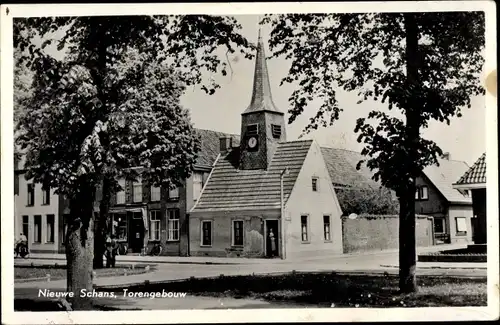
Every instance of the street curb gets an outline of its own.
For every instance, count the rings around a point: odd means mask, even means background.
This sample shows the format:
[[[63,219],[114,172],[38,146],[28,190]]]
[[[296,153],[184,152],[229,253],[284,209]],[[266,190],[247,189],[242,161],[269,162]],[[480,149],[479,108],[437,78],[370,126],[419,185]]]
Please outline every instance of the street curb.
[[[185,261],[160,261],[162,260],[155,261],[151,261],[147,260],[143,261],[135,260],[123,260],[119,259],[121,260],[117,260],[117,262],[136,263],[141,263],[164,264],[184,264],[207,265],[248,265],[248,263],[226,262],[207,262]],[[35,260],[55,260],[66,261],[66,259],[64,258],[52,257],[31,257],[28,259]],[[250,263],[250,264],[254,264],[255,263]]]
[[[454,266],[417,266],[417,270],[420,269],[443,269],[466,270],[487,270],[487,267],[470,267],[464,266],[460,267]],[[398,266],[392,265],[380,265],[381,267],[392,268],[399,268]]]

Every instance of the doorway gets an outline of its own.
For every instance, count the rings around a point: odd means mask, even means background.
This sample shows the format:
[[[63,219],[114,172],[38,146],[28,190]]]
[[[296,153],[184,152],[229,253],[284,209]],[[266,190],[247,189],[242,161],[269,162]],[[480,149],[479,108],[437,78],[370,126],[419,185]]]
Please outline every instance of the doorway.
[[[141,253],[144,243],[144,234],[145,230],[144,223],[142,217],[142,213],[138,212],[129,212],[130,227],[129,228],[129,246],[133,253]]]
[[[266,249],[265,251],[266,257],[271,258],[279,257],[279,246],[278,248],[279,240],[278,225],[278,220],[265,220],[266,242]]]

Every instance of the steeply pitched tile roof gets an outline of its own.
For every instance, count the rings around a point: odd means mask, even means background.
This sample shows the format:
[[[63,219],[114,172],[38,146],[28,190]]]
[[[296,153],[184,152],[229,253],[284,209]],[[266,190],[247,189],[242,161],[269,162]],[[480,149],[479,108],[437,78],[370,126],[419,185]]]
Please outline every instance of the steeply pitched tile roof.
[[[306,156],[312,144],[312,140],[281,142],[279,143],[267,170],[238,170],[238,164],[240,153],[239,148],[235,148],[228,154],[217,161],[198,201],[191,212],[267,209],[280,209],[280,174],[287,166],[289,171],[284,177],[284,195],[285,203],[290,195]]]
[[[473,184],[477,184],[486,183],[486,153],[483,154],[460,178],[456,184],[457,185]]]
[[[233,146],[239,146],[239,136],[237,135],[224,133],[210,130],[200,129],[195,129],[195,133],[199,136],[201,143],[201,148],[198,154],[195,165],[203,167],[212,167],[217,157],[220,152],[220,138],[224,136],[230,136],[233,140]]]
[[[356,169],[356,166],[359,161],[364,159],[364,156],[357,152],[343,149],[332,148],[326,147],[322,147],[321,150],[331,178],[333,185],[341,187],[351,187],[369,189],[378,189],[381,185],[371,179],[373,173],[365,164],[361,165],[360,171]]]
[[[440,166],[434,165],[424,168],[423,172],[432,183],[446,199],[451,203],[468,203],[472,204],[471,198],[464,195],[458,190],[453,188],[453,182],[467,171],[469,167],[465,162],[453,160],[441,159],[439,162]]]

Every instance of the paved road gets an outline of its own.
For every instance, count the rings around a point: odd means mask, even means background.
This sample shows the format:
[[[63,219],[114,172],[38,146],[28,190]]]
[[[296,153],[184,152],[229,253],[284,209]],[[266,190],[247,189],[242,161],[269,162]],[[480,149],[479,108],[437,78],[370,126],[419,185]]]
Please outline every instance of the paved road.
[[[293,270],[300,272],[337,271],[338,272],[347,271],[351,272],[356,271],[367,273],[381,273],[398,274],[397,253],[385,253],[362,255],[346,255],[339,257],[323,259],[313,258],[301,261],[261,260],[261,263],[237,264],[183,264],[161,263],[156,264],[156,271],[150,273],[125,276],[96,278],[94,282],[97,287],[110,285],[119,287],[135,283],[142,283],[147,280],[151,282],[186,279],[190,277],[213,277],[223,274],[227,276],[289,272]],[[249,308],[253,306],[257,308],[268,306],[267,302],[244,299],[235,299],[225,298],[221,301],[217,298],[189,296],[181,299],[151,299],[139,298],[135,299],[125,298],[102,301],[107,305],[125,308],[157,309],[162,308],[176,309],[205,308]],[[417,275],[439,275],[477,277],[486,277],[486,270],[481,263],[469,263],[461,265],[468,268],[443,268],[444,266],[457,267],[456,263],[418,263]],[[50,289],[56,291],[65,291],[66,285],[66,279],[48,282],[35,282],[15,283],[15,298],[23,298],[36,299],[40,289]],[[62,260],[27,260],[16,260],[15,264],[46,263],[51,264],[55,263],[64,264]],[[145,263],[139,259],[137,263]],[[469,268],[474,266],[484,268]],[[429,268],[433,266],[441,268]]]

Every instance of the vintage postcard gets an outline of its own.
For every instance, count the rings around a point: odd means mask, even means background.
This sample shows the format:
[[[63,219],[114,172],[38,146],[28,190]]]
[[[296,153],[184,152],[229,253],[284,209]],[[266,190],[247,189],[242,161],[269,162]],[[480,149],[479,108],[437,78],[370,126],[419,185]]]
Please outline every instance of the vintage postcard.
[[[76,323],[183,323],[302,322],[335,321],[490,320],[499,318],[499,257],[496,28],[495,3],[491,1],[402,2],[117,4],[1,5],[2,318],[5,324]]]

